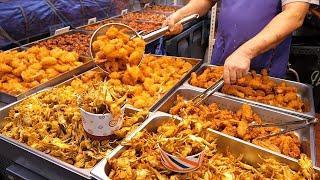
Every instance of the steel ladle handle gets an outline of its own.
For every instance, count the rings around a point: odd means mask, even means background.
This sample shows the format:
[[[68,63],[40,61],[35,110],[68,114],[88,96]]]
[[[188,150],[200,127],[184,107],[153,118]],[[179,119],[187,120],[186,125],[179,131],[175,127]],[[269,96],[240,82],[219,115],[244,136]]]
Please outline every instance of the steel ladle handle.
[[[163,27],[162,28],[152,32],[144,36],[141,37],[147,42],[149,42],[165,34],[169,29],[169,27],[167,26]],[[199,14],[193,14],[191,15],[186,17],[182,19],[177,23],[179,23],[183,24],[189,21],[199,18]]]

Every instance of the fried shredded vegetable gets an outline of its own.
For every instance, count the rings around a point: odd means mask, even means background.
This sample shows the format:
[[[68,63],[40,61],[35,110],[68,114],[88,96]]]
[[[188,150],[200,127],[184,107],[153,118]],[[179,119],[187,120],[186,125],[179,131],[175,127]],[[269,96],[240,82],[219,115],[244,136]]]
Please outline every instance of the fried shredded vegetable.
[[[3,126],[0,131],[4,135],[24,143],[33,148],[44,152],[52,156],[60,159],[79,168],[91,168],[119,143],[116,142],[105,140],[101,141],[90,139],[84,131],[77,99],[79,95],[95,84],[104,80],[103,74],[94,71],[90,71],[80,78],[72,81],[70,86],[64,86],[51,89],[31,96],[10,110],[9,116],[5,118]],[[142,120],[146,113],[140,111],[139,113],[124,117],[124,127],[116,132],[120,136],[115,138],[120,140],[135,128]]]
[[[255,71],[252,71],[252,73],[247,75],[240,79],[238,79],[235,85],[226,85],[222,88],[222,92],[231,95],[252,100],[271,105],[285,108],[297,111],[302,112],[306,111],[306,107],[300,96],[298,95],[298,91],[296,87],[288,85],[285,82],[277,83],[268,76],[267,70],[263,69],[261,72],[262,75],[257,75]]]
[[[313,169],[309,159],[304,154],[299,161],[300,168],[295,171],[291,169],[288,165],[279,162],[273,159],[264,159],[262,163],[256,167],[250,165],[243,162],[241,157],[236,157],[229,153],[226,154],[218,153],[214,137],[204,129],[201,123],[193,117],[178,123],[172,119],[166,119],[163,124],[159,126],[155,132],[150,132],[146,130],[139,132],[129,141],[122,144],[128,147],[117,156],[108,160],[107,175],[112,179],[159,179],[163,180],[194,179],[201,179],[206,180],[219,179],[223,180],[230,179],[277,179],[281,180],[294,179],[317,179],[317,175]],[[201,141],[205,142],[207,148],[204,149],[205,157],[202,166],[196,170],[185,174],[172,172],[164,167],[161,162],[160,150],[157,146],[157,142],[165,137],[178,138],[182,135],[192,135],[197,136]],[[171,143],[169,149],[180,149],[189,153],[191,146],[179,145]]]
[[[249,127],[250,123],[260,124],[264,121],[255,113],[253,111],[249,105],[245,104],[235,113],[229,110],[219,108],[217,104],[213,103],[209,105],[202,105],[196,106],[190,101],[185,101],[183,97],[179,96],[177,98],[176,104],[170,109],[170,113],[174,115],[178,115],[181,117],[195,116],[204,128],[210,128],[244,140],[283,154],[293,157],[298,158],[301,153],[300,149],[301,147],[301,143],[298,137],[293,133],[288,133],[268,138],[258,139],[257,138],[274,133],[278,133],[281,129],[277,127],[254,127],[256,128]]]

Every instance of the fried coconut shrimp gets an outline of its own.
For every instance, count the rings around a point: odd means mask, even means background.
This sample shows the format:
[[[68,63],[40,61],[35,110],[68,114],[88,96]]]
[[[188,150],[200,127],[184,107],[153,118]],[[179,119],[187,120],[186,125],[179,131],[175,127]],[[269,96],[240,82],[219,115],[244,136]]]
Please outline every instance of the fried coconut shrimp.
[[[18,52],[19,51],[0,52],[0,91],[8,93],[13,95],[17,95],[22,93],[38,85],[48,81],[62,73],[69,71],[77,67],[82,64],[77,53],[73,52],[68,52],[58,48],[54,48],[50,50],[44,47],[32,47],[29,49],[24,51]]]
[[[142,58],[144,53],[145,48],[145,44],[144,40],[138,37],[131,39],[129,35],[128,35],[122,30],[120,30],[115,27],[110,27],[104,35],[98,36],[97,40],[92,43],[93,50],[96,54],[95,61],[102,66],[105,70],[109,72],[122,71],[126,69],[127,65],[132,66],[137,66]]]
[[[100,141],[91,139],[85,132],[82,123],[78,102],[78,97],[89,89],[88,88],[100,83],[104,79],[104,75],[97,71],[89,71],[79,78],[72,81],[71,85],[54,88],[31,96],[10,110],[9,115],[4,120],[5,123],[0,127],[0,133],[8,137],[12,138],[33,148],[43,152],[75,166],[81,168],[91,168],[98,163],[101,159],[105,157],[106,153],[110,152],[114,146],[118,145],[118,141],[104,140]],[[130,126],[134,128],[144,119],[142,111],[139,113],[124,117],[125,128]],[[133,130],[129,129],[125,131],[121,129],[117,131],[123,131],[115,140],[120,140]]]
[[[288,133],[265,139],[257,139],[257,138],[271,134],[279,132],[281,128],[275,127],[249,127],[250,123],[262,124],[262,119],[255,113],[253,111],[249,105],[245,104],[235,113],[229,110],[219,108],[217,104],[213,103],[209,105],[203,105],[195,106],[191,101],[185,102],[183,97],[179,96],[177,98],[176,104],[170,109],[170,113],[174,115],[178,115],[181,117],[187,117],[191,115],[197,117],[197,119],[202,126],[202,128],[210,128],[244,140],[283,154],[296,158],[300,157],[301,151],[301,143],[298,137],[293,133]]]
[[[189,83],[194,86],[196,86],[202,88],[208,88],[214,84],[220,79],[222,78],[223,72],[223,67],[207,67],[202,73],[198,75],[194,72],[191,74],[191,78]]]
[[[265,69],[261,71],[261,75],[257,75],[255,71],[251,71],[253,72],[236,81],[238,82],[233,85],[224,85],[221,92],[231,95],[260,102],[271,105],[285,108],[297,111],[302,112],[306,111],[306,108],[302,100],[297,91],[297,88],[289,85],[284,82],[278,83],[270,79],[266,70]]]
[[[112,158],[108,161],[108,167],[106,172],[111,179],[159,179],[163,180],[194,179],[203,179],[207,180],[216,179],[278,179],[282,180],[289,179],[317,179],[318,175],[313,170],[311,161],[303,154],[299,162],[300,167],[295,171],[291,169],[288,165],[279,162],[273,159],[263,159],[261,164],[253,166],[242,161],[242,156],[236,157],[229,153],[225,154],[218,152],[213,135],[204,130],[201,130],[201,124],[197,125],[198,121],[194,115],[183,120],[179,123],[172,119],[166,119],[163,124],[159,125],[156,131],[150,132],[146,130],[137,133],[130,141],[122,143],[126,148],[125,150],[120,152],[119,156]],[[188,173],[176,173],[165,168],[161,162],[161,158],[160,151],[157,144],[160,142],[166,149],[166,151],[176,153],[176,155],[188,155],[198,151],[197,147],[205,144],[204,153],[204,157],[202,165],[196,170]],[[189,141],[187,137],[191,137],[194,141]]]

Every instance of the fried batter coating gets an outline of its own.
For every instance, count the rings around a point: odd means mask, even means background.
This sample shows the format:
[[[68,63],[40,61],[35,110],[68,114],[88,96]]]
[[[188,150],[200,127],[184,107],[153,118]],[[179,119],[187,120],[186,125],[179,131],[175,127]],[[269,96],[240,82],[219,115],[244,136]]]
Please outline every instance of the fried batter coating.
[[[202,73],[198,75],[194,72],[191,74],[191,78],[189,83],[194,86],[196,86],[202,88],[208,88],[214,84],[220,79],[222,78],[223,72],[223,67],[207,67]]]
[[[181,117],[196,116],[200,123],[202,124],[203,128],[211,128],[215,130],[220,131],[229,135],[242,139],[278,152],[295,158],[299,157],[301,153],[301,143],[296,135],[292,133],[289,133],[273,137],[267,139],[263,139],[258,141],[257,138],[263,136],[279,132],[281,128],[275,127],[257,127],[255,128],[249,127],[249,123],[262,124],[262,120],[252,109],[248,104],[243,104],[241,108],[235,113],[231,111],[224,109],[220,109],[217,104],[213,103],[207,106],[207,105],[194,106],[192,102],[186,102],[183,97],[178,96],[177,99],[176,104],[171,108],[169,112],[174,115],[178,115]]]
[[[118,141],[112,143],[107,140],[100,141],[91,139],[88,137],[83,128],[80,112],[78,105],[78,97],[90,87],[102,81],[105,75],[100,72],[94,71],[89,71],[79,78],[72,81],[71,85],[54,88],[31,96],[10,110],[9,116],[5,118],[3,126],[1,126],[0,133],[8,137],[12,138],[33,148],[43,152],[75,166],[81,168],[91,168],[98,163],[101,159],[105,157],[106,153],[110,152],[114,146],[118,144]],[[121,140],[144,120],[145,111],[139,113],[124,117],[124,128],[128,128],[125,132],[121,129],[117,131],[123,131],[117,138]]]
[[[27,50],[19,52],[18,51],[0,52],[0,91],[15,95],[21,94],[31,88],[32,88],[53,78],[64,72],[68,71],[77,67],[83,63],[79,59],[79,55],[73,52],[69,52],[56,48],[50,50],[44,47],[32,47]]]
[[[301,112],[305,112],[306,110],[304,103],[299,95],[296,87],[288,85],[285,82],[277,83],[269,78],[267,71],[265,69],[261,71],[261,75],[257,75],[255,71],[247,75],[240,79],[238,79],[236,84],[232,85],[224,85],[221,92],[242,98],[248,99],[271,105],[285,108]]]

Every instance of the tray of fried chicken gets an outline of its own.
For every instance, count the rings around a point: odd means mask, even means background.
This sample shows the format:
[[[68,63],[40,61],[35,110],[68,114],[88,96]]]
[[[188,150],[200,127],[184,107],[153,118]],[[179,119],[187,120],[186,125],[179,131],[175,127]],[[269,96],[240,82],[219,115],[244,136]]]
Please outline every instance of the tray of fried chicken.
[[[91,171],[94,178],[99,179],[203,179],[265,179],[271,178],[280,179],[292,179],[296,178],[301,179],[314,179],[318,178],[319,169],[313,167],[312,162],[306,155],[302,154],[297,161],[263,149],[254,145],[244,143],[235,138],[231,138],[217,131],[207,130],[205,126],[194,116],[186,116],[182,119],[162,112],[156,112],[149,117],[137,130],[130,135]],[[201,164],[194,169],[183,173],[178,170],[185,169],[195,164],[194,160],[198,157],[188,161],[184,157],[201,152]],[[168,156],[164,156],[163,151],[172,155]]]
[[[183,6],[175,6],[171,5],[173,6],[167,5],[151,5],[146,7],[143,10],[147,12],[156,12],[173,13],[175,12]]]
[[[314,108],[312,87],[309,85],[287,80],[281,79],[276,78],[268,76],[267,70],[261,70],[261,75],[253,71],[242,78],[237,80],[236,84],[224,84],[220,91],[222,93],[226,95],[231,98],[240,99],[253,104],[257,104],[284,112],[300,116],[315,116],[315,112]]]
[[[275,136],[271,136],[267,138],[263,138],[265,136],[280,132],[284,127],[279,127],[275,126],[269,127],[255,127],[250,125],[254,124],[273,123],[297,121],[304,122],[304,118],[295,116],[252,104],[247,104],[243,102],[214,94],[204,101],[203,104],[196,106],[190,100],[201,92],[199,90],[181,87],[159,106],[159,111],[166,112],[180,117],[193,116],[197,118],[205,128],[209,128],[262,147],[281,154],[295,158],[300,157],[301,153],[307,154],[311,158],[314,160],[315,156],[314,143],[314,125],[299,130]]]
[[[78,102],[80,96],[92,86],[102,84],[106,76],[100,69],[96,68],[74,78],[66,83],[39,92],[2,109],[0,113],[0,140],[8,142],[12,144],[17,148],[27,149],[31,156],[39,158],[49,159],[47,168],[51,167],[50,163],[57,164],[58,168],[70,169],[82,176],[88,178],[90,175],[90,169],[93,167],[125,137],[138,127],[148,114],[148,112],[135,109],[135,108],[126,107],[124,111],[123,122],[122,127],[118,130],[114,131],[113,135],[109,136],[105,139],[95,139],[90,137],[84,130]],[[10,151],[16,151],[16,149],[8,149]],[[41,168],[44,166],[40,164]]]
[[[7,103],[11,103],[45,88],[58,84],[93,67],[93,63],[89,58],[81,57],[79,53],[82,49],[71,51],[67,48],[59,46],[51,45],[47,47],[43,43],[43,46],[32,46],[29,48],[25,48],[22,50],[13,50],[4,52],[0,52],[0,101]]]

